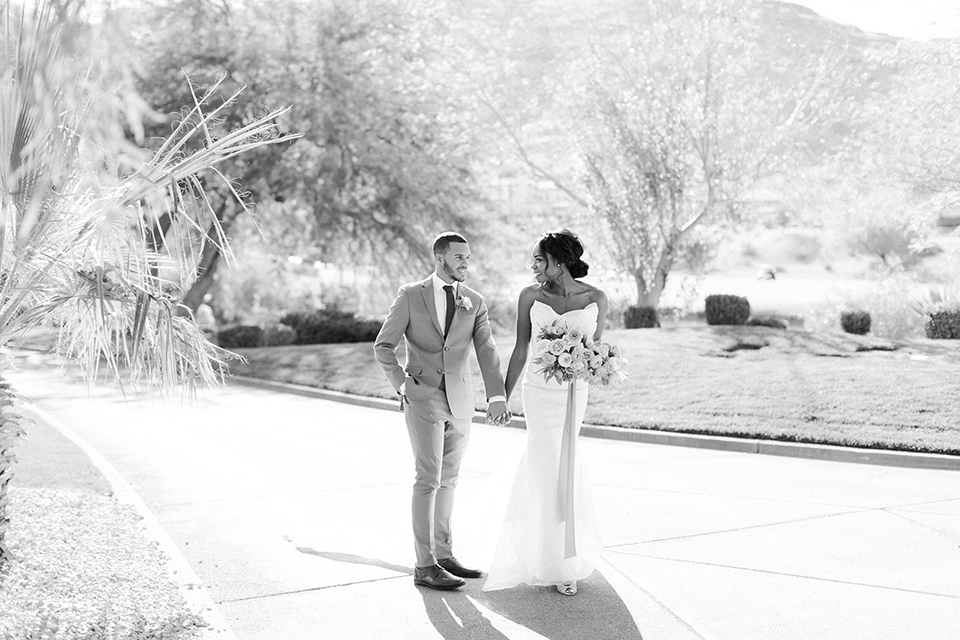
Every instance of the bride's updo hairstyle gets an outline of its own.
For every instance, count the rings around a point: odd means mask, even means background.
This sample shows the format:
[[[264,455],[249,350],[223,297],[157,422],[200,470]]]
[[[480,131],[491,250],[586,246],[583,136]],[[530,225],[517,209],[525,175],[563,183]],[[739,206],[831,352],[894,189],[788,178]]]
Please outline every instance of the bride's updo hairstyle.
[[[568,267],[570,274],[573,278],[582,278],[588,274],[589,265],[581,259],[584,252],[584,247],[578,236],[567,228],[545,233],[539,240],[538,244],[540,251],[551,256],[560,264],[564,264]]]

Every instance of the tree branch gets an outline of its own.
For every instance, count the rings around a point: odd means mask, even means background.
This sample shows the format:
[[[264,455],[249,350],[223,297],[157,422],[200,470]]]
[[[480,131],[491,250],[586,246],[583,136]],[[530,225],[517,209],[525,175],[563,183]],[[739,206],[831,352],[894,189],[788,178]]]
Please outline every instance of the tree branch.
[[[549,181],[579,205],[585,207],[589,207],[589,202],[569,187],[558,178],[539,165],[531,158],[523,144],[513,129],[502,115],[488,100],[478,93],[477,96],[480,102],[489,109],[504,130],[523,161],[536,175]]]

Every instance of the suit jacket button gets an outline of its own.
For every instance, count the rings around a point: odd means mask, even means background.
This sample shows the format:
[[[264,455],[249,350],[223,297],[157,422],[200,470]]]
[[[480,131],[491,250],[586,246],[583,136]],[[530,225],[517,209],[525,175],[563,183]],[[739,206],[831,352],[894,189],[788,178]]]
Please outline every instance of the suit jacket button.
[[[438,370],[437,373],[443,375],[444,373],[444,371],[442,370]]]
[[[444,351],[449,351],[449,347],[444,347]]]

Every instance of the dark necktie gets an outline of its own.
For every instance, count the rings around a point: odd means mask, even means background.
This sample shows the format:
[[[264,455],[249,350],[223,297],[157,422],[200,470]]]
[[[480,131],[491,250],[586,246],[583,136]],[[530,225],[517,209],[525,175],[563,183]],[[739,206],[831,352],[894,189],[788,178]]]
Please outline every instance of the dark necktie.
[[[442,287],[446,293],[446,303],[447,301],[444,333],[444,337],[446,337],[449,331],[455,311],[455,305],[452,285],[446,285]]]

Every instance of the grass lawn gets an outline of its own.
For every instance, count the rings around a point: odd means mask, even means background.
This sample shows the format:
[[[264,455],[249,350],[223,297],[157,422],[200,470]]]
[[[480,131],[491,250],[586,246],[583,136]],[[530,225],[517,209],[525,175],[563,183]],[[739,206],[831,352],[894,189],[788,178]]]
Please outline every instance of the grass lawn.
[[[960,342],[923,340],[894,343],[869,337],[754,327],[712,327],[704,325],[681,326],[647,330],[609,330],[604,337],[621,346],[629,360],[629,379],[618,388],[592,388],[586,422],[634,428],[904,450],[960,454]],[[257,348],[238,350],[249,362],[231,367],[234,374],[391,399],[395,395],[373,358],[372,343]],[[513,336],[498,337],[504,367],[513,345]],[[519,392],[510,404],[513,411],[521,413]],[[477,374],[476,398],[483,400],[483,389]]]

